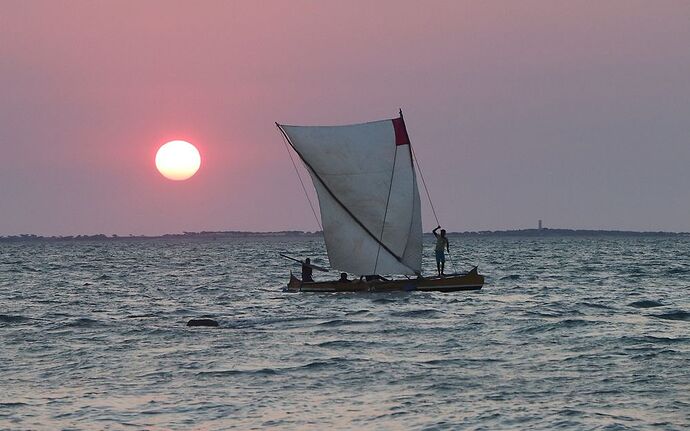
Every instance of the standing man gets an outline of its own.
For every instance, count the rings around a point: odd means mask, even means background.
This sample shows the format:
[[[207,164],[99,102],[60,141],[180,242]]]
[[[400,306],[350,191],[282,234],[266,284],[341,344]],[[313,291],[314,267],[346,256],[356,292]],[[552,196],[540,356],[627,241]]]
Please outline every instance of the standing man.
[[[437,226],[432,232],[436,238],[435,254],[437,266],[438,275],[443,277],[444,273],[445,257],[444,249],[449,252],[449,242],[446,236],[446,230],[441,228],[440,235],[436,232],[441,226]]]
[[[303,261],[301,269],[302,275],[302,282],[314,282],[313,278],[312,277],[312,267],[310,263],[310,258],[306,258],[304,262]]]

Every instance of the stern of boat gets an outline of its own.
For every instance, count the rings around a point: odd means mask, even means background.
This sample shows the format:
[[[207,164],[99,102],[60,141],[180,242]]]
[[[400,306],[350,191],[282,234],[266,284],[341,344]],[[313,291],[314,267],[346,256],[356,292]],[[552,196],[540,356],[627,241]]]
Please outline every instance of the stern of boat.
[[[478,269],[476,266],[468,272],[464,274],[453,274],[440,277],[436,276],[420,280],[417,290],[424,291],[438,291],[442,292],[469,291],[479,290],[483,287],[484,281],[484,277],[478,273]]]
[[[294,275],[291,271],[290,273],[290,278],[288,283],[287,284],[283,289],[284,292],[299,292],[302,284],[302,281],[296,277]]]

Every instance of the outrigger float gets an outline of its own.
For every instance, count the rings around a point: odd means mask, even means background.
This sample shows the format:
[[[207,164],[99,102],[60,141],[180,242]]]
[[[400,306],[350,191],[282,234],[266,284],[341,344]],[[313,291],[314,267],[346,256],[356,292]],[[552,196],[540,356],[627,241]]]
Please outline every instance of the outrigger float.
[[[422,276],[422,229],[421,206],[416,176],[413,151],[401,111],[399,118],[341,126],[289,126],[276,123],[286,142],[299,156],[310,175],[318,196],[322,227],[331,268],[365,277],[349,281],[323,281],[305,282],[290,274],[290,280],[283,290],[289,292],[377,292],[400,291],[434,291],[447,292],[480,290],[485,278],[478,273],[476,266],[466,273],[429,277]],[[376,274],[404,275],[405,278],[383,278]]]

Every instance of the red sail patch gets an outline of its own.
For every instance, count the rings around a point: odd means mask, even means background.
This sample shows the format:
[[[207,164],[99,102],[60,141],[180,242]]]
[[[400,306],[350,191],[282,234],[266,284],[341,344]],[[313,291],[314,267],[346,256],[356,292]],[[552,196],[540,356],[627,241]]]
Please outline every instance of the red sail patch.
[[[392,120],[395,133],[395,141],[396,145],[409,145],[410,141],[407,133],[403,118],[396,118]]]

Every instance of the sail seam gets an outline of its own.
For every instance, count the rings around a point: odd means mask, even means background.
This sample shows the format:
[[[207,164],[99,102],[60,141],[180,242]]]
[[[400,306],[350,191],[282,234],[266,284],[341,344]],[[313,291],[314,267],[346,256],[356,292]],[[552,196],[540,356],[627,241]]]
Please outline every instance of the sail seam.
[[[405,248],[403,252],[403,258],[408,252],[408,248],[410,247],[410,243],[413,237],[414,215],[410,219],[410,223],[408,229],[408,239],[405,245]],[[413,174],[412,185],[415,191],[417,190],[417,186],[415,173],[413,168],[412,176]],[[412,206],[414,210],[416,199],[415,196],[418,196],[418,191],[416,195],[413,191],[412,198]],[[420,271],[414,271],[419,275],[421,275],[421,264],[417,263],[420,265]],[[420,205],[421,207],[421,202]]]
[[[303,162],[314,174],[324,188],[330,195],[363,230],[375,241],[404,266],[414,272],[414,270],[407,265],[400,256],[396,254],[385,244],[378,239],[342,202],[325,183],[311,165],[305,159],[293,144],[289,137],[280,124],[276,123],[276,124],[287,141]]]
[[[388,210],[395,171],[396,164],[397,158],[397,144],[394,151],[393,164],[391,174],[391,176],[384,214],[382,222],[381,232],[379,237],[380,239],[380,245],[383,239],[383,235],[385,228],[385,224]],[[377,252],[374,269],[374,274],[377,274],[377,269],[380,251],[381,247],[379,246]],[[404,255],[404,249],[403,251],[403,257]]]

